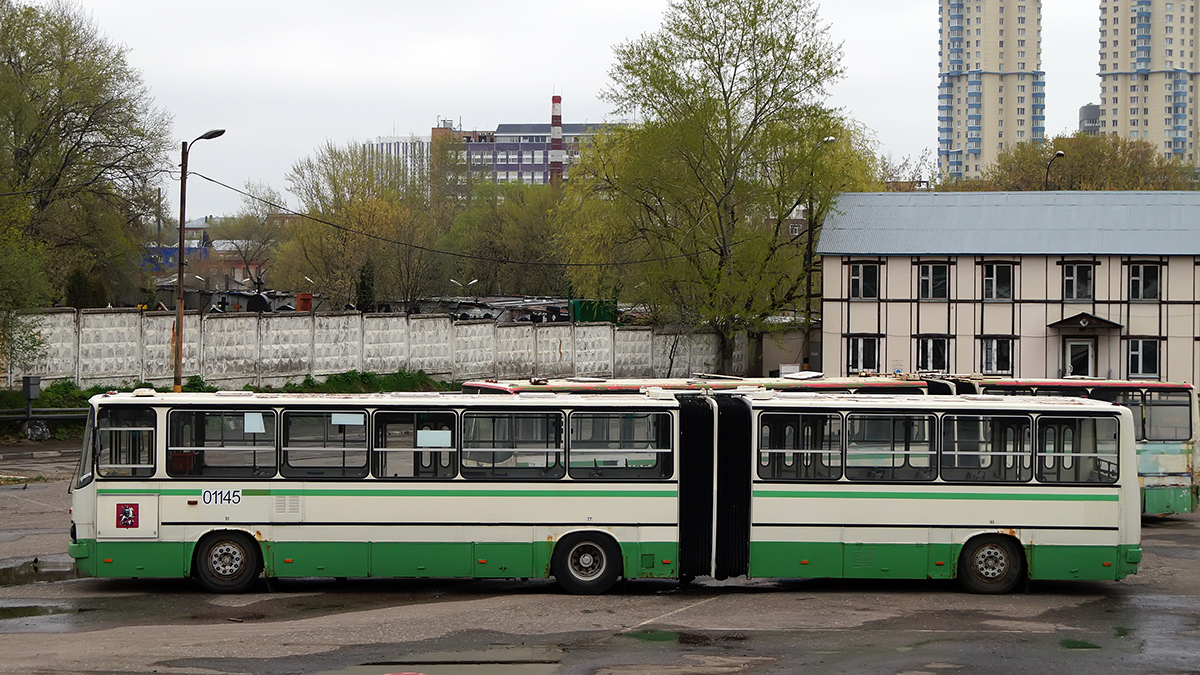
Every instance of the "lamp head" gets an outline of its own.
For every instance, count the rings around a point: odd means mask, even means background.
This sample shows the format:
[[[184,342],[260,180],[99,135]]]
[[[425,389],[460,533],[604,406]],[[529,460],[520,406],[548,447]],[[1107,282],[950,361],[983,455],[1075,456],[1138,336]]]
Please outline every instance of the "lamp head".
[[[1061,150],[1055,152],[1054,157],[1056,158],[1060,158],[1064,156],[1065,156],[1065,152]]]
[[[216,138],[224,134],[226,130],[224,129],[212,129],[198,137],[196,140],[207,140]]]

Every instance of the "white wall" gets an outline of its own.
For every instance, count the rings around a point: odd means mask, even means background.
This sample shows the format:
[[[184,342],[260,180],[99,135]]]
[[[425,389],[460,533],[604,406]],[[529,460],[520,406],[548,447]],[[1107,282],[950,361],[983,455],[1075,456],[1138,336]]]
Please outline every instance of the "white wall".
[[[714,372],[718,365],[716,335],[659,334],[647,327],[620,327],[603,323],[498,324],[490,321],[453,321],[448,316],[424,315],[362,314],[354,312],[255,314],[240,313],[203,315],[188,311],[184,325],[184,378],[198,374],[211,384],[234,389],[245,384],[276,386],[311,375],[318,378],[355,369],[385,374],[402,369],[425,372],[441,379],[595,376],[600,377],[652,377],[685,376],[701,371]],[[170,387],[174,377],[173,312],[144,312],[134,309],[83,310],[57,309],[40,314],[45,354],[30,365],[4,373],[8,387],[16,386],[22,375],[38,375],[46,381],[69,378],[83,386],[146,382],[158,387]],[[734,358],[738,371],[746,372],[746,337],[739,336]]]

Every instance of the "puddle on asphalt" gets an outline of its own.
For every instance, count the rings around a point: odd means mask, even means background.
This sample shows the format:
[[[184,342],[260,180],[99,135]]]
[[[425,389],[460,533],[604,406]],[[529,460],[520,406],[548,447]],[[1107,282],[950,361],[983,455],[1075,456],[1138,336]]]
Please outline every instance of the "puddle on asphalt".
[[[679,633],[672,631],[667,631],[655,629],[644,629],[623,634],[634,639],[650,642],[673,642],[678,641]]]
[[[445,653],[433,653],[414,655],[412,659],[363,664],[342,669],[321,672],[316,675],[551,675],[559,671],[560,663],[557,650],[550,648],[495,646],[484,651]]]
[[[31,560],[12,567],[0,567],[0,586],[7,586],[74,579],[81,576],[72,563],[54,563],[43,561]]]
[[[16,606],[0,606],[0,621],[4,620],[46,616],[58,614],[72,613],[74,610],[59,606],[33,605],[20,605]]]
[[[1100,646],[1083,640],[1065,639],[1060,641],[1060,646],[1066,649],[1100,649]]]
[[[648,642],[675,642],[682,645],[697,646],[707,646],[721,643],[736,642],[745,640],[747,636],[740,634],[722,634],[714,635],[683,631],[670,631],[655,629],[644,629],[622,633],[621,635]]]

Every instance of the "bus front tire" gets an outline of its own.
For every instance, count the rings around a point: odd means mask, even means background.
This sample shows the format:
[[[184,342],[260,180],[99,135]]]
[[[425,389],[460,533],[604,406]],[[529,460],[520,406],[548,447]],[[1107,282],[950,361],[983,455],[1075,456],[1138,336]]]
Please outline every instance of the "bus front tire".
[[[609,590],[621,575],[621,555],[619,547],[612,539],[604,535],[588,534],[577,534],[563,538],[556,547],[550,568],[556,580],[563,589],[572,594],[601,594]]]
[[[1011,592],[1024,577],[1024,559],[1019,546],[1009,537],[994,535],[985,535],[970,539],[961,551],[957,576],[964,589],[972,593],[989,594],[999,594]]]
[[[197,578],[206,590],[216,593],[239,593],[248,590],[257,579],[261,570],[261,555],[258,543],[245,534],[237,532],[220,532],[209,535],[201,541],[196,550],[195,570]]]

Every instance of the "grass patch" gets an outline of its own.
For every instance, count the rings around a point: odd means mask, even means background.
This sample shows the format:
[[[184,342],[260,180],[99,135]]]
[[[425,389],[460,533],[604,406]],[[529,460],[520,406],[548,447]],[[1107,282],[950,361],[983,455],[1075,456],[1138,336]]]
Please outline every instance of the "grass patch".
[[[329,376],[323,383],[310,376],[298,383],[288,383],[279,388],[246,386],[247,390],[263,392],[308,393],[368,393],[424,391],[456,391],[462,387],[457,383],[450,383],[434,379],[422,371],[415,372],[402,370],[393,373],[380,375],[375,373],[356,370]]]

